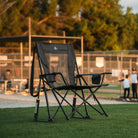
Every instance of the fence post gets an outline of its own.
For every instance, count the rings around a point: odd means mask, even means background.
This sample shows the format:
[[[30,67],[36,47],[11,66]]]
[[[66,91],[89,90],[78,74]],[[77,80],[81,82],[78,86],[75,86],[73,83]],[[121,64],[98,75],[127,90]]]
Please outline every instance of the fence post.
[[[29,51],[28,55],[29,53],[29,75],[28,73],[29,79],[29,88],[30,88],[30,83],[31,69],[31,18],[29,16],[29,43],[28,41],[29,45],[28,48],[29,48],[28,52]],[[30,89],[29,89],[29,93],[30,93]]]
[[[20,84],[22,88],[22,84],[23,74],[23,44],[24,43],[20,42],[20,52],[21,56],[20,54],[21,62],[21,75],[20,73],[21,77],[21,81]],[[20,90],[20,92],[21,92],[21,91]]]
[[[123,54],[121,51],[121,56],[120,61],[121,59],[120,66],[121,74],[120,72],[121,76],[121,80],[122,78],[123,73],[122,68],[122,62],[123,56],[122,58]],[[120,93],[120,98],[122,95],[122,80],[121,82]]]
[[[84,54],[83,56],[84,52],[83,41],[83,36],[81,36],[81,53],[82,63],[81,72],[83,75],[84,70],[83,72],[84,69],[83,68],[83,58]]]
[[[87,61],[88,69],[87,73],[90,73],[90,56],[88,52],[87,55]],[[90,85],[90,77],[88,75],[88,82]]]

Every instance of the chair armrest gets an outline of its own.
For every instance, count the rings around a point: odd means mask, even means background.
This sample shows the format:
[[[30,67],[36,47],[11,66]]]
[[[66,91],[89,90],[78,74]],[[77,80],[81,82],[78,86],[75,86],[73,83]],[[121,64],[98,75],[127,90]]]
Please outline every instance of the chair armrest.
[[[77,77],[85,76],[94,75],[102,75],[109,74],[113,74],[110,72],[106,72],[102,73],[98,73],[86,74],[79,74],[75,76]]]
[[[76,75],[76,78],[81,78],[86,85],[87,83],[85,79],[84,76],[92,76],[92,83],[95,84],[99,84],[103,85],[104,78],[106,74],[113,74],[110,72],[103,72],[105,73],[101,73],[89,74],[80,74]],[[102,74],[102,78],[101,76]]]
[[[103,72],[105,73],[101,73],[104,74],[113,74],[110,72]]]

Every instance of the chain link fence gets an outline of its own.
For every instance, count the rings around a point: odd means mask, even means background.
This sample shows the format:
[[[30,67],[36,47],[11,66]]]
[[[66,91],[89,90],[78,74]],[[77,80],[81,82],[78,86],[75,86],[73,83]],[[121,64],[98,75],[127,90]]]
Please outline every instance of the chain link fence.
[[[112,72],[112,75],[106,75],[105,80],[105,82],[110,83],[114,83],[118,82],[118,80],[122,79],[127,74],[131,75],[132,71],[133,66],[134,67],[138,70],[138,50],[132,50],[128,51],[114,51],[106,52],[108,51],[94,52],[86,52],[82,54],[80,53],[76,53],[76,57],[80,72],[81,73],[87,73],[85,74],[95,73]],[[27,52],[22,55],[20,54],[20,50],[11,49],[11,51],[8,47],[8,53],[5,49],[1,48],[0,49],[0,74],[6,70],[6,69],[10,69],[11,71],[11,75],[12,79],[13,87],[17,89],[18,87],[18,91],[22,91],[24,88],[25,84],[27,81],[29,74],[29,60],[32,60],[32,55],[30,59]],[[36,85],[38,84],[39,74],[40,72],[38,62],[36,62],[35,65],[35,73]],[[86,78],[89,84],[91,83],[91,77]],[[6,85],[1,85],[1,89],[5,89]],[[23,51],[27,51],[25,48]],[[13,52],[17,51],[16,52],[16,53]]]
[[[81,72],[84,73],[95,73],[108,72],[112,72],[112,75],[106,76],[105,82],[116,82],[121,79],[125,77],[126,74],[130,75],[132,72],[132,68],[136,68],[137,72],[138,70],[138,51],[134,51],[132,50],[130,51],[112,51],[108,52],[104,51],[98,52],[92,52],[84,53],[83,55],[78,53],[79,54],[76,54],[77,59],[79,66],[80,64]],[[91,81],[89,77],[89,82]]]

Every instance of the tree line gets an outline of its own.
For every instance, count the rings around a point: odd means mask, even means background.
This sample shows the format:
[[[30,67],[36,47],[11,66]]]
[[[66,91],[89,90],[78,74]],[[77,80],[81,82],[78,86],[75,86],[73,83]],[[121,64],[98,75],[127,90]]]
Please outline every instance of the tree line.
[[[84,36],[84,51],[96,51],[101,50],[99,51],[110,50],[133,50],[138,49],[138,14],[132,13],[132,9],[128,7],[126,13],[124,13],[122,8],[120,4],[119,5],[119,0],[60,0],[5,0],[0,0],[0,36],[7,36],[24,35],[28,33],[28,17],[31,17],[32,34],[43,35],[63,35],[63,30],[67,36]],[[68,41],[68,43],[73,43],[76,50],[80,50],[80,43],[76,40]],[[5,46],[9,46],[7,43]]]

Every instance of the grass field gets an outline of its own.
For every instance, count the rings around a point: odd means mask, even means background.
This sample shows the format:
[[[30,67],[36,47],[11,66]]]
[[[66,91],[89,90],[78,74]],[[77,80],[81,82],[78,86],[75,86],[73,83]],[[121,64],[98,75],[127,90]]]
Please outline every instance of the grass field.
[[[66,120],[62,112],[59,112],[57,117],[55,118],[55,122],[53,123],[35,122],[33,122],[33,116],[34,108],[24,108],[4,109],[0,109],[0,138],[18,138],[16,137],[25,138],[137,138],[138,136],[138,105],[136,104],[125,104],[121,105],[117,104],[119,105],[103,105],[104,108],[107,112],[109,116],[108,117],[102,116],[98,114],[94,111],[92,109],[92,115],[93,119],[74,119]],[[44,118],[46,114],[45,107],[41,107],[40,118]],[[57,107],[51,107],[53,111]]]

